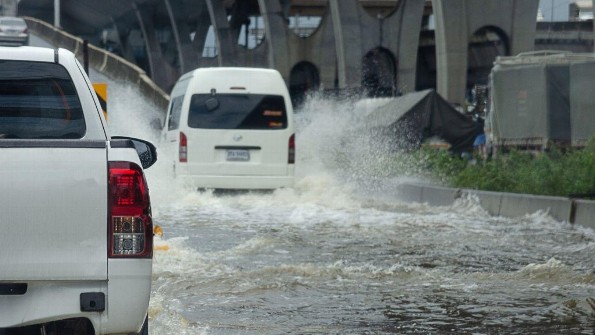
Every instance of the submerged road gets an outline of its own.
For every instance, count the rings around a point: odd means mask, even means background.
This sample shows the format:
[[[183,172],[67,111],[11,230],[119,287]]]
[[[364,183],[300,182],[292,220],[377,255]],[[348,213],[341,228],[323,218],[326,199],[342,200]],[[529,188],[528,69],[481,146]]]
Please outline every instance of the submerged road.
[[[297,114],[297,141],[296,187],[267,194],[218,195],[189,190],[172,178],[168,152],[159,152],[159,162],[147,172],[151,193],[155,223],[163,228],[164,236],[157,237],[150,314],[151,334],[555,334],[593,334],[595,330],[595,306],[589,303],[595,296],[595,233],[591,230],[555,221],[544,212],[513,219],[491,217],[472,199],[462,199],[450,207],[431,207],[384,197],[385,191],[404,178],[396,171],[384,172],[384,160],[376,153],[370,156],[370,142],[350,141],[357,133],[357,117],[363,113],[354,102],[342,102],[313,98]],[[143,100],[134,87],[98,77],[108,82],[108,106],[111,133],[147,138],[158,144],[160,138],[148,126],[152,117],[160,112]]]
[[[151,307],[154,334],[553,334],[593,334],[595,325],[595,260],[595,234],[592,230],[557,221],[541,212],[514,219],[489,216],[474,199],[461,199],[451,207],[432,207],[402,202],[385,194],[395,194],[391,187],[405,179],[398,171],[386,171],[386,153],[374,152],[380,147],[358,132],[358,119],[363,112],[357,103],[332,101],[314,98],[297,112],[297,142],[296,188],[265,194],[219,195],[188,190],[171,177],[167,153],[161,153],[161,164],[149,173],[155,207],[155,219],[165,232],[155,256],[153,292]]]

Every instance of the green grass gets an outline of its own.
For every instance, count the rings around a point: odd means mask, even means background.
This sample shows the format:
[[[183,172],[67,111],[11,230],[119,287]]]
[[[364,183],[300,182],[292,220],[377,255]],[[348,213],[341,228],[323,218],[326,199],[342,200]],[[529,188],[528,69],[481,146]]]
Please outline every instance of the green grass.
[[[452,187],[502,192],[571,197],[584,197],[591,198],[595,197],[595,140],[593,140],[583,149],[574,149],[564,152],[555,148],[547,152],[536,154],[517,151],[512,151],[487,160],[468,161],[452,155],[444,150],[424,148],[411,156],[421,164],[418,170],[425,177],[430,177]]]

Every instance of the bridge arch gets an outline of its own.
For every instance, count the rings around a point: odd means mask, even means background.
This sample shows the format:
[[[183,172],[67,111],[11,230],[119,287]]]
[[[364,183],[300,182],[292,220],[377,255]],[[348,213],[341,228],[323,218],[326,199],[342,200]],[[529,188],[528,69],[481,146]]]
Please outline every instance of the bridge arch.
[[[289,91],[294,105],[298,105],[302,103],[306,96],[311,92],[318,90],[320,86],[320,73],[317,67],[313,63],[306,61],[302,61],[293,66],[290,73],[289,82]]]
[[[375,19],[383,19],[392,16],[396,12],[398,7],[402,1],[389,2],[383,5],[378,5],[378,3],[373,3],[371,4],[368,2],[360,0],[357,0],[366,13],[371,17]]]
[[[431,0],[436,23],[437,88],[439,93],[450,103],[464,104],[466,91],[469,86],[467,82],[467,73],[471,60],[469,54],[469,42],[478,35],[476,34],[485,32],[496,33],[507,46],[506,54],[516,54],[534,49],[537,11],[539,4],[539,0],[484,0],[480,1],[470,0]],[[483,30],[486,26],[490,29]]]
[[[397,62],[394,55],[386,48],[378,47],[371,50],[364,56],[362,64],[362,86],[368,96],[373,97],[383,97],[392,96],[396,94],[397,72]]]
[[[283,18],[286,20],[287,28],[297,36],[301,38],[308,38],[315,34],[322,26],[324,18],[328,10],[328,4],[323,3],[307,6],[302,6],[294,4],[292,1],[286,0],[279,0],[281,5]]]
[[[471,36],[468,45],[468,59],[467,82],[467,91],[477,85],[487,85],[489,75],[496,57],[501,56],[510,56],[510,40],[506,32],[500,28],[495,26],[483,26],[475,31]]]

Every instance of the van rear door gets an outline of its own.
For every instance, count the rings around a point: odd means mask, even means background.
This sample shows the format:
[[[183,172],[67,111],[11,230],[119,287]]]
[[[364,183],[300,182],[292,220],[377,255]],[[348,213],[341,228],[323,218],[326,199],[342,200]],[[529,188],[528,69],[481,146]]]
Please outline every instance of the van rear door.
[[[281,176],[288,175],[288,161],[289,141],[293,131],[291,116],[288,115],[284,97],[280,95],[250,94],[194,94],[190,100],[188,119],[188,132],[184,134],[187,138],[188,166],[188,174],[201,175]]]

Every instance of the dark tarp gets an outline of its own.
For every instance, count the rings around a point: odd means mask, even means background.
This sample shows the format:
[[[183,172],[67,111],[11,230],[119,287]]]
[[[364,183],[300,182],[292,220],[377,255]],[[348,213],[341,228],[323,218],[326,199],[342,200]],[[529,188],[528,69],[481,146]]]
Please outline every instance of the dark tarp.
[[[410,150],[418,148],[424,140],[435,136],[450,144],[450,150],[457,153],[473,150],[473,144],[476,137],[483,133],[483,127],[481,123],[477,122],[457,111],[434,90],[427,90],[413,93],[392,99],[387,103],[371,111],[367,117],[367,126],[377,135],[390,137],[393,145],[398,149]]]
[[[548,141],[565,142],[570,142],[569,70],[568,66],[564,64],[533,63],[529,64],[499,65],[495,66],[492,73],[492,93],[494,110],[491,116],[494,142],[500,145],[528,145],[547,146]]]
[[[584,63],[575,63],[570,65],[570,96],[571,124],[572,144],[578,146],[584,146],[588,141],[594,137],[595,133],[595,86],[592,79],[595,78],[595,62],[586,62]]]

